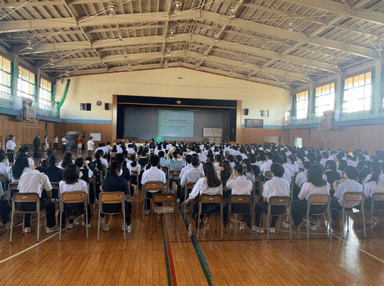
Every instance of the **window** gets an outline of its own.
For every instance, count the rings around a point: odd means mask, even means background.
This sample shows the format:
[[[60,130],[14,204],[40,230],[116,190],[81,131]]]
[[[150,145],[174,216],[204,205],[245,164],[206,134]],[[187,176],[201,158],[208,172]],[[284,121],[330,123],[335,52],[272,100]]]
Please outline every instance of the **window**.
[[[0,97],[3,97],[3,94],[11,95],[11,61],[5,58],[0,56]]]
[[[362,111],[367,111],[371,110],[372,83],[371,78],[373,73],[369,72],[367,73],[363,74],[346,79],[345,78],[344,85],[343,113],[348,113]]]
[[[105,103],[105,110],[110,110],[111,108],[111,104],[109,103]]]
[[[302,119],[307,118],[308,112],[308,91],[306,91],[296,94],[296,103],[297,101],[296,108],[296,115],[297,119]]]
[[[335,106],[335,83],[332,83],[316,88],[315,93],[315,104],[316,102],[315,110],[316,116],[323,116],[323,112],[328,111],[334,110]]]
[[[22,97],[29,98],[33,100],[35,99],[35,74],[20,66],[19,65],[18,83],[17,92],[17,96]]]
[[[83,111],[91,111],[91,103],[80,103],[80,110]]]
[[[269,110],[260,110],[260,117],[269,117]]]
[[[39,107],[43,109],[47,106],[51,106],[51,95],[52,83],[47,80],[43,78],[42,77],[40,81],[39,100]]]

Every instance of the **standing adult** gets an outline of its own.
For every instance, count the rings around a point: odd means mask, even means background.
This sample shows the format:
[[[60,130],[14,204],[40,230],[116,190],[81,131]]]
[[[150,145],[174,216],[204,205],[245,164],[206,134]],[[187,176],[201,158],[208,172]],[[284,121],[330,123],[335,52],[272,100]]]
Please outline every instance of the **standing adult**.
[[[57,152],[58,142],[58,136],[56,135],[54,139],[54,148],[55,152]]]
[[[90,140],[88,140],[87,145],[88,157],[92,157],[93,152],[94,148],[94,144],[93,137],[90,137]]]
[[[62,154],[65,154],[67,147],[67,140],[65,134],[61,140],[62,142]]]
[[[82,140],[83,140],[80,134],[77,138],[77,149],[78,153],[81,153],[82,151]]]
[[[6,144],[7,154],[8,152],[8,158],[9,162],[14,162],[14,150],[17,146],[15,142],[15,136],[11,134],[10,133],[8,140]]]
[[[49,136],[45,135],[44,140],[44,146],[46,152],[49,148],[49,144],[48,137]]]
[[[34,156],[35,158],[39,158],[42,156],[39,153],[40,143],[41,145],[40,141],[40,137],[38,133],[33,141],[34,151]]]

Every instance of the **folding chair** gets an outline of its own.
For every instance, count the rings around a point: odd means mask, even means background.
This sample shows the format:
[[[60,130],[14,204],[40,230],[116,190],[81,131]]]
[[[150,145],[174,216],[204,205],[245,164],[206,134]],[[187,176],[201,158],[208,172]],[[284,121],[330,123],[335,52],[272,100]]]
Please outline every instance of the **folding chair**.
[[[169,168],[168,172],[168,176],[169,180],[171,183],[174,182],[180,182],[180,178],[177,180],[171,179],[170,176],[177,176],[177,177],[179,176],[181,171],[179,170],[170,170]],[[172,191],[173,189],[173,184],[172,186]]]
[[[266,171],[265,174],[264,178],[264,182],[267,182],[265,181],[269,180],[273,178],[273,173],[270,171]]]
[[[220,204],[220,216],[221,236],[221,241],[223,237],[223,210],[222,195],[201,195],[199,199],[199,210],[198,221],[197,238],[198,241],[199,237],[199,233],[200,217],[202,214],[202,205],[205,204],[209,204],[213,203]],[[217,227],[217,216],[216,218],[216,229]]]
[[[98,225],[97,237],[97,241],[99,242],[100,228],[100,222],[101,214],[103,213],[107,215],[117,214],[122,213],[123,215],[124,237],[124,240],[126,240],[126,234],[127,228],[126,230],[125,213],[125,198],[124,193],[120,192],[102,192],[100,193],[99,204]],[[121,204],[122,206],[122,212],[108,213],[102,212],[102,208],[104,204]]]
[[[371,199],[371,220],[372,220],[375,208],[375,202],[382,202],[380,203],[384,204],[384,193],[374,193]],[[371,228],[371,234],[373,234],[373,230],[374,226],[372,223]],[[381,210],[383,209],[378,209]]]
[[[102,171],[97,171],[97,176],[99,176],[100,181],[100,185],[102,185],[103,177]]]
[[[60,223],[59,225],[60,229],[59,236],[59,241],[61,241],[61,235],[62,231],[61,227],[62,223],[62,217],[64,209],[64,204],[69,204],[84,203],[84,208],[86,216],[85,220],[86,230],[86,239],[88,239],[88,214],[88,202],[88,196],[86,192],[78,191],[74,192],[67,192],[63,193],[60,195],[59,208]],[[65,230],[66,232],[67,230],[67,226],[69,217],[68,215]]]
[[[89,186],[90,186],[89,190],[89,194],[93,193],[93,201],[91,201],[91,196],[89,196],[89,200],[90,204],[94,205],[95,204],[96,196],[96,182],[94,174],[90,179],[89,177]]]
[[[280,218],[284,215],[284,212],[280,214],[276,214],[272,213],[272,206],[281,206],[290,207],[291,203],[291,197],[287,196],[273,196],[269,198],[268,205],[268,210],[266,215],[267,217],[266,228],[267,226],[267,242],[269,242],[269,236],[270,232],[269,221],[270,216],[278,216],[278,218],[276,222],[276,224],[278,227],[278,234],[280,234],[280,226],[279,222]],[[292,241],[292,228],[290,228],[290,241]],[[261,222],[263,214],[263,212],[261,216],[260,215],[260,220],[259,225],[261,228]],[[290,220],[289,222],[291,226],[291,216],[289,216]]]
[[[251,195],[231,195],[229,198],[228,218],[229,222],[231,217],[232,211],[232,204],[236,204],[249,205],[250,211],[248,212],[237,212],[234,214],[249,214],[251,217],[251,225],[253,225],[252,222],[252,220],[254,216],[253,211],[254,213],[253,203],[253,199]],[[252,239],[252,235],[253,233],[251,231],[251,241]],[[245,234],[246,232],[246,227],[245,229]]]
[[[364,238],[366,238],[366,227],[365,223],[364,202],[364,197],[365,197],[363,192],[346,192],[343,197],[342,210],[342,228],[344,232],[344,226],[346,218],[347,220],[347,234],[349,231],[349,215],[347,217],[346,214],[349,214],[353,213],[353,206],[352,208],[348,210],[349,209],[344,206],[347,204],[351,204],[355,205],[360,204],[361,207],[359,211],[362,215],[363,220],[363,224]]]
[[[59,182],[51,182],[52,189],[51,190],[51,199],[59,199]]]
[[[12,243],[12,241],[14,214],[16,214],[21,213],[22,215],[23,224],[22,229],[24,235],[24,218],[26,213],[28,214],[37,213],[37,242],[39,242],[40,226],[40,202],[39,195],[36,193],[14,193],[12,197],[11,221],[10,239],[10,243]],[[16,203],[35,203],[36,205],[36,210],[34,211],[23,211],[17,208],[16,207]]]
[[[111,153],[110,155],[110,159],[109,163],[110,163],[114,160],[111,159],[115,158],[115,157],[117,153]]]
[[[18,187],[18,181],[14,181],[16,182],[9,183],[8,188],[8,199],[10,204],[12,203],[12,199],[13,195],[14,194],[19,192]]]
[[[145,214],[145,206],[147,198],[147,193],[148,191],[153,192],[162,191],[164,187],[164,183],[159,181],[155,181],[151,182],[146,182],[144,186],[143,195],[143,220],[144,222]]]
[[[176,207],[177,203],[176,196],[175,194],[154,194],[152,201],[151,216],[151,231],[150,240],[152,240],[153,224],[153,215],[156,214],[160,214],[173,213],[174,215],[174,226],[175,240],[177,239],[176,234]],[[161,202],[162,206],[157,206],[157,204],[160,204]],[[165,204],[169,204],[170,202],[171,206],[169,205],[163,205]],[[155,233],[156,231],[156,223],[155,225]]]
[[[185,187],[184,195],[184,199],[187,200],[188,196],[188,195],[192,190],[194,187],[196,183],[187,183]],[[187,205],[184,205],[184,213],[186,214],[188,208]]]
[[[138,198],[139,196],[139,183],[140,185],[139,178],[139,173],[136,171],[132,171],[131,173],[131,177],[136,177],[136,182],[137,182],[136,186],[136,190],[135,191],[137,195]]]
[[[316,225],[319,217],[322,216],[326,213],[328,217],[329,222],[327,227],[326,228],[330,230],[330,239],[332,239],[332,231],[330,228],[332,217],[331,218],[330,201],[330,196],[328,195],[313,194],[308,197],[307,204],[307,213],[306,218],[308,223],[309,221],[309,216],[311,215],[316,217]],[[311,206],[326,206],[326,207],[325,211],[317,213],[315,212],[311,212]],[[306,226],[307,230],[307,240],[309,240],[309,227],[308,225]],[[298,228],[298,234],[299,232],[299,226]]]

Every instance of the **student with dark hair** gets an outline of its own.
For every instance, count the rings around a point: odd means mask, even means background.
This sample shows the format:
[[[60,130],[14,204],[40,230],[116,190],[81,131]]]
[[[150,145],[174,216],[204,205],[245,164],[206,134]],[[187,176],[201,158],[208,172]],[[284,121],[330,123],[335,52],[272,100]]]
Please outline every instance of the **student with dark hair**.
[[[321,154],[322,158],[320,161],[320,165],[321,163],[325,168],[326,166],[326,164],[329,159],[329,155],[327,151],[323,151]]]
[[[7,155],[6,157],[5,153],[0,153],[0,174],[5,176],[7,181],[8,179],[9,181],[9,176],[10,170],[11,168],[6,165],[7,161]],[[9,183],[5,184],[8,185],[8,184]]]
[[[381,168],[379,164],[378,164],[372,164],[371,167],[372,170],[370,175],[369,173],[365,178],[362,184],[362,187],[365,188],[365,184],[372,178],[373,174],[373,169],[375,166],[379,166],[380,170],[382,167]],[[382,180],[384,180],[384,174],[381,172],[379,175],[379,179]]]
[[[346,159],[347,163],[347,167],[348,166],[356,167],[357,165],[352,156],[351,155],[347,155]]]
[[[255,177],[258,177],[260,174],[260,168],[257,164],[257,158],[255,154],[251,154],[248,156],[250,161],[252,170]]]
[[[30,168],[33,166],[30,166],[28,160],[28,156],[24,154],[20,154],[17,158],[16,161],[10,170],[10,172],[8,176],[11,182],[13,182],[18,181],[23,174],[29,172],[31,172],[34,171]]]
[[[231,176],[233,173],[233,169],[229,161],[226,160],[221,163],[221,168],[223,168],[223,169],[220,174],[220,178],[223,185],[224,186],[225,186],[228,180]]]
[[[363,192],[362,186],[355,180],[358,176],[358,172],[356,168],[351,166],[347,166],[344,171],[344,177],[346,180],[342,182],[337,186],[335,180],[334,184],[335,194],[331,201],[332,215],[332,219],[336,221],[339,216],[339,211],[337,210],[342,210],[343,200],[344,193],[349,192]],[[355,204],[345,204],[345,208],[351,208],[357,205]]]
[[[64,172],[64,176],[63,180],[59,184],[60,194],[79,191],[85,192],[89,195],[89,189],[87,183],[83,180],[80,179],[80,170],[77,164],[70,164],[66,166]],[[85,213],[84,207],[84,203],[72,203],[70,204],[64,204],[64,210],[62,214],[62,223],[61,228],[65,228],[67,216],[79,216]],[[78,222],[74,221],[70,218],[67,228],[73,228],[78,226]],[[88,203],[87,205],[88,218],[87,223],[90,228],[91,216],[91,209]],[[82,225],[85,226],[85,217]]]
[[[334,181],[339,180],[340,180],[341,177],[339,172],[337,172],[336,167],[336,162],[332,160],[327,160],[325,166],[326,170],[325,175],[327,176],[327,180],[330,185],[332,185]]]
[[[23,145],[21,146],[20,147],[18,151],[20,156],[20,154],[24,154],[28,156],[28,157],[28,159],[29,165],[34,166],[35,164],[33,159],[29,157],[28,154],[30,152],[30,148],[28,146],[24,145]]]
[[[121,163],[115,160],[111,164],[109,170],[109,176],[103,180],[102,186],[103,192],[123,192],[125,196],[129,195],[129,192],[127,180],[119,176],[121,169]],[[125,200],[125,212],[126,230],[130,233],[132,232],[131,215],[131,203]],[[121,204],[109,204],[103,206],[103,212],[122,212]],[[109,231],[109,225],[104,218],[104,222],[103,231]],[[124,224],[121,229],[124,230]]]
[[[328,183],[323,177],[323,167],[319,164],[313,164],[308,171],[307,180],[302,186],[300,192],[298,196],[299,200],[294,200],[291,204],[291,213],[295,226],[299,226],[307,213],[307,200],[310,195],[315,194],[324,194],[329,195],[330,187]],[[320,212],[325,210],[327,206],[312,206],[310,211],[316,212]],[[313,230],[316,230],[317,225],[310,222],[309,221],[307,226]]]
[[[273,178],[265,183],[264,187],[263,192],[262,202],[256,203],[254,207],[255,209],[255,225],[252,229],[261,233],[265,232],[260,224],[260,217],[262,212],[268,212],[268,204],[270,197],[277,196],[289,196],[290,191],[290,187],[287,181],[283,179],[284,169],[282,165],[274,162],[271,166],[271,170],[273,174]],[[284,206],[273,206],[270,211],[275,214],[282,214],[286,211]],[[270,233],[275,233],[275,227],[277,220],[278,216],[272,216],[271,224],[269,229]]]
[[[15,142],[15,136],[11,134],[8,137],[8,141],[6,143],[6,150],[8,154],[8,158],[10,162],[14,162],[15,157],[14,154],[14,150],[17,146]]]
[[[63,170],[55,165],[57,161],[57,157],[53,155],[51,155],[48,159],[48,166],[45,172],[45,173],[48,177],[51,183],[52,182],[60,182],[63,178]]]
[[[203,165],[204,173],[204,177],[198,180],[190,194],[189,195],[189,199],[185,200],[183,204],[188,204],[192,200],[199,196],[204,194],[211,195],[223,195],[222,186],[221,182],[218,177],[212,162],[208,162]],[[202,217],[205,213],[220,212],[220,204],[203,204]],[[193,207],[193,212],[192,216],[196,224],[196,228],[198,228],[199,203],[197,201]],[[209,228],[208,224],[205,224],[205,229]]]
[[[83,180],[87,183],[89,183],[89,178],[92,178],[93,174],[93,171],[89,169],[88,164],[82,157],[78,157],[80,158],[76,158],[75,163],[79,168],[79,169],[82,174],[81,178],[79,178]]]
[[[371,178],[367,181],[364,187],[365,200],[364,201],[364,207],[367,209],[371,209],[371,204],[372,196],[377,193],[384,193],[384,181],[381,177],[382,173],[382,171],[379,165],[373,165],[372,168]],[[374,205],[374,209],[383,210],[384,210],[384,202],[382,201],[376,201]],[[378,220],[377,216],[373,216],[370,220],[372,227],[376,225]]]
[[[150,158],[150,163],[151,167],[143,173],[141,180],[141,184],[144,186],[146,182],[156,181],[157,182],[162,182],[166,185],[166,178],[164,172],[156,167],[159,165],[160,159],[157,155],[151,155]],[[146,199],[145,210],[145,214],[149,214],[150,206],[150,202],[149,200],[145,198]],[[152,198],[154,193],[160,193],[158,192],[153,192],[149,191],[148,193],[147,191],[147,198]]]
[[[39,134],[37,135],[36,136],[33,141],[34,153],[34,157],[37,158],[41,158],[41,154],[39,153],[39,149],[41,144],[40,142],[40,138]]]
[[[243,171],[244,176],[245,174],[246,179],[252,182],[253,184],[255,181],[255,176],[252,169],[251,164],[249,159],[243,159],[242,163]]]
[[[74,161],[72,159],[72,154],[69,152],[67,152],[63,157],[62,161],[60,162],[59,162],[58,166],[62,168],[64,170],[66,166],[70,164],[74,164]]]
[[[197,156],[192,156],[192,159],[191,164],[192,168],[189,168],[181,177],[180,185],[181,185],[180,201],[183,202],[185,199],[185,186],[189,183],[196,183],[200,178],[204,177],[204,175],[199,168],[200,164],[200,162]]]
[[[130,172],[128,168],[126,166],[126,161],[123,154],[121,153],[117,153],[115,157],[115,161],[119,162],[121,165],[121,170],[119,174],[118,175],[122,178],[123,178],[128,182],[132,181],[131,180]],[[130,193],[131,197],[133,194],[133,188],[131,188]],[[109,176],[109,173],[108,174]]]
[[[267,171],[271,171],[271,165],[273,164],[272,160],[274,156],[272,153],[267,153],[266,155],[268,159],[260,168],[260,172],[261,172],[263,176],[265,176],[265,172]]]
[[[338,170],[337,170],[340,174],[341,178],[345,177],[344,176],[344,171],[347,166],[347,162],[345,160],[341,160],[337,163],[339,163],[338,166]]]

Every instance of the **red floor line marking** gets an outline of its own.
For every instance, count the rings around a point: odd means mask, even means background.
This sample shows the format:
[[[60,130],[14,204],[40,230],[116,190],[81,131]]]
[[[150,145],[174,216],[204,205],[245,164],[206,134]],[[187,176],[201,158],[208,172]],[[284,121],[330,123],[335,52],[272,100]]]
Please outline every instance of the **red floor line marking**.
[[[167,248],[169,264],[170,268],[172,283],[172,285],[176,286],[177,285],[175,271],[174,265],[172,257],[171,249],[170,244],[167,244]]]

